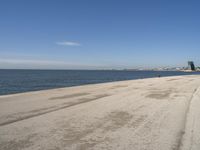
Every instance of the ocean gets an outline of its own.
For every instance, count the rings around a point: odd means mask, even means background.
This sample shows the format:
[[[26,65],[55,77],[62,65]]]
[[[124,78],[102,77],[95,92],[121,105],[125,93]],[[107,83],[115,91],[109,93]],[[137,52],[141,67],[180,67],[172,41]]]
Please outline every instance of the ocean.
[[[0,70],[0,95],[12,94],[17,93],[32,91],[36,91],[40,90],[67,87],[82,85],[98,83],[102,83],[109,82],[126,80],[137,79],[157,77],[160,75],[161,77],[168,76],[188,75],[193,74],[200,74],[199,72],[190,72],[168,71],[129,71],[107,70]]]

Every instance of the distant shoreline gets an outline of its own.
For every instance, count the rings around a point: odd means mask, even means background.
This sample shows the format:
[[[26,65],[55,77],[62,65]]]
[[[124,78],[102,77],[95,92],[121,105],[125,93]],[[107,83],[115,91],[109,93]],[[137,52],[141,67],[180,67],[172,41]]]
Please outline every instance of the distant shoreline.
[[[11,69],[7,68],[9,69],[0,68],[0,70],[35,70],[44,71],[42,70],[47,71],[179,71],[181,72],[185,70],[164,70],[148,69],[25,69],[27,68],[23,69],[24,68],[20,69]],[[197,72],[199,71],[195,71],[193,72]],[[189,73],[189,70],[188,71]]]

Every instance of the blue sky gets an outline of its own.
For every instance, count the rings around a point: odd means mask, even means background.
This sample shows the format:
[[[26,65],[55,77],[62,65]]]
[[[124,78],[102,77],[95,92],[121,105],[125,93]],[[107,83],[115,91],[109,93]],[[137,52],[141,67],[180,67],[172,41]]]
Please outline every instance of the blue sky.
[[[200,65],[200,9],[200,1],[196,0],[185,1],[183,0],[0,0],[0,68],[35,68],[58,69],[93,69],[128,68],[135,68],[142,67],[144,68],[166,66],[186,66],[188,60],[193,60],[198,65]]]

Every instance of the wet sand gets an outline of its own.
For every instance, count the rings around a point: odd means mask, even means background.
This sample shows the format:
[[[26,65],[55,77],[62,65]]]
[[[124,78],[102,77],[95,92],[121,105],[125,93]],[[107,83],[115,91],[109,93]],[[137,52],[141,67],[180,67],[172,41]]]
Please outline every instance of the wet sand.
[[[200,150],[200,76],[193,76],[183,76],[156,78],[124,81],[89,85],[40,91],[9,95],[0,96],[0,149],[5,150],[128,150],[132,149],[137,150]]]

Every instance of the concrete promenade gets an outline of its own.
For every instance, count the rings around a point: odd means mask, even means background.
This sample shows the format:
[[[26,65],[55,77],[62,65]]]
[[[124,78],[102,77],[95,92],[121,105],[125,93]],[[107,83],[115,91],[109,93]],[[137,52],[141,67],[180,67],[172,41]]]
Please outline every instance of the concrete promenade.
[[[179,76],[134,80],[97,84],[57,89],[23,93],[10,95],[0,96],[0,150],[200,150],[200,76],[190,75],[192,76]]]

